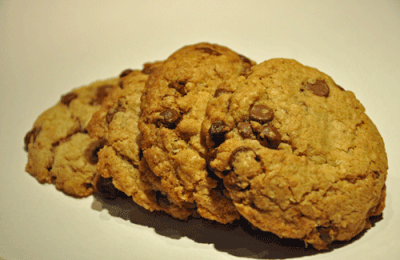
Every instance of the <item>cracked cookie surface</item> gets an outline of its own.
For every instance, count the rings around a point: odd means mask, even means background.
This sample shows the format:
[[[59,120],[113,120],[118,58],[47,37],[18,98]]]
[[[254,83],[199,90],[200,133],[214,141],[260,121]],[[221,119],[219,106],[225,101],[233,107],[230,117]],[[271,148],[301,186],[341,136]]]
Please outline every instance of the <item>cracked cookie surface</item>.
[[[112,91],[102,105],[101,109],[93,115],[88,127],[89,134],[105,141],[103,149],[98,154],[98,170],[101,176],[111,181],[116,188],[132,198],[137,204],[151,211],[163,211],[178,219],[186,219],[195,213],[188,204],[176,204],[169,201],[165,189],[161,186],[159,178],[149,171],[148,166],[145,160],[141,160],[141,155],[140,140],[141,136],[138,127],[138,123],[140,111],[140,99],[144,91],[145,84],[151,72],[162,65],[162,62],[146,63],[142,71],[127,69],[120,74],[119,81],[119,87]]]
[[[63,95],[58,103],[41,114],[35,121],[31,131],[28,132],[25,137],[25,149],[28,153],[28,160],[25,170],[42,183],[54,183],[57,189],[63,191],[67,194],[78,197],[83,197],[88,196],[96,191],[96,187],[99,177],[96,170],[97,156],[97,152],[102,146],[102,141],[95,138],[90,138],[87,132],[87,125],[92,116],[100,107],[103,100],[113,88],[117,87],[118,79],[116,78],[94,82],[89,85],[74,89],[67,94]]]
[[[385,195],[385,183],[388,165],[383,141],[376,127],[366,114],[364,108],[351,91],[346,91],[335,83],[328,75],[289,59],[272,59],[252,67],[252,71],[243,77],[228,81],[217,90],[218,94],[208,103],[206,117],[202,126],[202,136],[210,151],[210,167],[222,179],[238,211],[255,226],[262,230],[272,232],[281,237],[300,239],[320,250],[325,249],[335,240],[349,240],[365,229],[370,227],[369,217],[381,214],[384,207]]]
[[[218,86],[228,79],[247,73],[254,64],[247,58],[232,51],[226,47],[207,43],[200,43],[193,45],[185,46],[174,53],[164,62],[162,67],[151,74],[147,82],[141,105],[142,112],[139,122],[139,128],[142,134],[142,142],[143,156],[147,163],[149,170],[159,179],[162,186],[167,192],[168,201],[178,204],[192,204],[200,216],[223,223],[228,223],[238,219],[239,215],[222,184],[217,177],[209,174],[206,163],[207,151],[200,137],[201,124],[204,118],[207,102],[213,95]]]

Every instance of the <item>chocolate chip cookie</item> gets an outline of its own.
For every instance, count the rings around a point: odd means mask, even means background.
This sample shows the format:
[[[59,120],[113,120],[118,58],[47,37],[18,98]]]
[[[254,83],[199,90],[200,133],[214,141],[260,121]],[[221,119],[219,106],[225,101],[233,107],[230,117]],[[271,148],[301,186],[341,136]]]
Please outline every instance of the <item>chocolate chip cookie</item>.
[[[168,201],[178,205],[191,204],[202,217],[224,223],[228,223],[238,219],[239,215],[223,185],[212,172],[208,172],[206,159],[208,156],[208,152],[200,137],[200,131],[208,100],[215,94],[216,89],[228,79],[247,74],[255,63],[225,47],[207,43],[201,43],[181,48],[170,56],[161,67],[152,73],[147,82],[141,105],[142,113],[139,120],[139,128],[142,134],[143,159],[146,160],[148,168],[159,180],[161,185],[166,191]]]
[[[281,237],[300,239],[320,250],[325,249],[335,240],[349,240],[365,229],[370,227],[369,217],[381,214],[385,204],[385,183],[388,166],[384,143],[376,127],[366,114],[363,106],[351,91],[346,91],[335,83],[332,78],[316,69],[305,66],[293,60],[283,59],[272,59],[252,67],[246,76],[227,81],[216,91],[217,95],[208,103],[206,117],[202,126],[202,135],[211,155],[209,165],[218,177],[222,179],[238,211],[255,226],[262,230],[272,232]]]
[[[141,136],[138,127],[138,123],[140,111],[140,99],[144,91],[145,84],[151,72],[161,66],[163,62],[157,62],[153,63],[146,63],[142,71],[129,69],[125,70],[120,74],[119,81],[119,87],[111,92],[107,98],[103,103],[101,109],[93,115],[92,119],[89,124],[88,129],[91,136],[104,140],[104,146],[98,154],[98,170],[101,176],[112,182],[116,188],[132,198],[137,204],[151,211],[163,211],[171,215],[176,218],[185,219],[196,213],[191,204],[177,204],[168,200],[168,196],[166,190],[160,185],[160,179],[149,170],[146,161],[141,159],[141,153],[140,142]]]
[[[103,146],[103,141],[96,138],[91,138],[87,132],[87,125],[92,116],[100,107],[103,100],[113,88],[117,88],[118,78],[116,78],[95,82],[89,85],[74,89],[67,94],[63,95],[58,103],[41,114],[34,123],[32,129],[25,135],[25,149],[28,153],[28,161],[25,170],[35,177],[40,183],[54,183],[56,188],[72,196],[83,197],[90,195],[96,191],[96,187],[99,177],[96,170],[97,156],[97,152]]]

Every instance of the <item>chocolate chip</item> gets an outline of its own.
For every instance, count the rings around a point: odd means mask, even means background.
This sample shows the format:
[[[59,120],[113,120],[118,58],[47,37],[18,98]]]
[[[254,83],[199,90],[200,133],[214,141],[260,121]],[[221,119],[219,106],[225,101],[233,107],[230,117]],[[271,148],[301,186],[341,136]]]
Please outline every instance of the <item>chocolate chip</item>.
[[[141,72],[145,74],[150,74],[155,70],[155,66],[152,66],[155,64],[151,63],[147,63],[145,64],[144,65],[144,66]]]
[[[105,143],[105,141],[101,139],[99,140],[93,141],[93,142],[89,144],[89,146],[85,149],[84,154],[87,161],[91,164],[97,164],[98,160],[98,152],[104,147]]]
[[[69,106],[70,102],[78,97],[78,95],[76,93],[72,92],[69,93],[61,96],[61,103],[66,104],[64,105]]]
[[[207,47],[201,47],[196,49],[197,50],[199,50],[205,53],[216,56],[220,56],[222,54],[220,53],[219,52]]]
[[[250,75],[252,71],[251,72],[251,67],[247,66],[244,66],[242,72],[239,74],[246,77],[247,79],[248,75]]]
[[[106,117],[106,121],[109,125],[113,119],[114,115],[119,112],[125,112],[126,110],[127,109],[120,104],[118,104],[118,106],[113,110],[110,109],[107,113]]]
[[[248,122],[241,122],[237,124],[237,128],[239,133],[241,134],[243,138],[251,138],[253,135],[253,130],[250,123]]]
[[[257,138],[262,145],[271,149],[276,149],[279,145],[281,142],[281,135],[277,129],[275,127],[267,125],[264,125],[260,130],[259,134],[258,134]]]
[[[226,126],[225,122],[221,120],[216,120],[218,121],[213,122],[210,127],[209,132],[210,139],[214,142],[215,146],[216,147],[223,143],[225,139],[225,135],[227,132],[225,128]]]
[[[134,71],[131,69],[127,69],[123,71],[122,71],[119,76],[120,78],[124,77],[128,75],[132,72]]]
[[[241,75],[247,76],[248,75],[251,73],[252,64],[251,60],[246,57],[242,55],[239,55],[240,59],[244,62],[243,69],[241,73]]]
[[[244,62],[250,65],[251,67],[252,63],[251,60],[243,55],[241,55],[239,54],[240,59]]]
[[[173,88],[177,90],[181,95],[186,95],[186,92],[185,87],[186,83],[182,81],[177,81],[179,82],[172,82],[168,84],[169,89],[170,88]]]
[[[250,110],[250,119],[253,120],[257,121],[261,123],[265,123],[270,121],[274,118],[274,114],[273,110],[269,107],[265,105],[259,104],[261,105],[254,105]]]
[[[102,86],[97,89],[96,98],[99,102],[100,104],[103,101],[106,96],[108,96],[108,94],[112,91],[113,87],[113,85],[104,85]]]
[[[230,91],[223,89],[217,89],[214,94],[215,99],[216,98],[222,95],[227,93],[231,93]]]
[[[108,95],[111,91],[113,89],[113,85],[104,85],[97,88],[96,96],[95,98],[91,100],[90,105],[100,105],[103,101]]]
[[[170,129],[174,129],[179,122],[180,118],[181,118],[181,114],[175,110],[171,109],[167,109],[160,113],[160,115],[162,118],[157,121],[157,125],[160,127],[163,126]]]
[[[241,147],[237,147],[232,153],[230,157],[229,164],[233,166],[234,161],[236,160],[236,155],[237,157],[238,153],[251,151],[255,152],[254,151],[252,148],[244,146],[239,146]]]
[[[327,227],[318,227],[319,237],[325,242],[332,242],[333,238],[330,236],[330,232],[331,228]]]
[[[329,87],[324,80],[317,80],[314,84],[308,83],[306,85],[306,89],[310,91],[314,94],[318,96],[324,97],[328,97],[329,93],[330,92]]]
[[[25,151],[28,151],[28,146],[31,142],[35,142],[35,141],[37,137],[41,131],[41,127],[34,127],[33,129],[28,132],[25,136],[24,140],[25,148],[24,146]]]

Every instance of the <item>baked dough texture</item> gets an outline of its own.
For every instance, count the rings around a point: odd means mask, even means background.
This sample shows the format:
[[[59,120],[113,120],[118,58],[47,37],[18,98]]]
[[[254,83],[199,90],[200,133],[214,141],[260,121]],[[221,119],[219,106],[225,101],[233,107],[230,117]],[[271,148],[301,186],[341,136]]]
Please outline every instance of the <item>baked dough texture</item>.
[[[384,207],[385,195],[385,183],[388,166],[383,140],[376,127],[366,114],[363,106],[351,91],[346,91],[335,83],[332,78],[316,69],[302,65],[295,60],[283,59],[272,59],[252,67],[252,71],[246,75],[225,82],[218,91],[220,94],[209,101],[205,119],[202,125],[202,135],[210,152],[210,168],[222,179],[238,211],[255,226],[262,230],[274,233],[281,237],[300,239],[320,250],[325,249],[335,240],[349,240],[365,229],[371,226],[369,217],[381,214]]]
[[[94,82],[86,86],[74,89],[70,92],[62,96],[60,100],[57,104],[43,112],[35,121],[31,130],[25,135],[25,149],[28,153],[28,161],[26,165],[26,171],[32,175],[41,183],[54,183],[57,189],[75,197],[83,197],[91,195],[97,190],[96,186],[99,179],[96,168],[97,158],[97,152],[103,145],[101,140],[89,136],[87,132],[87,125],[92,116],[100,107],[103,100],[113,88],[117,87],[118,79],[114,78]]]
[[[150,211],[163,211],[171,215],[176,218],[185,219],[194,214],[193,206],[188,204],[178,204],[168,200],[168,196],[167,192],[160,183],[160,179],[150,171],[145,160],[141,160],[142,154],[140,146],[141,135],[138,128],[138,124],[140,112],[140,100],[145,88],[145,84],[148,78],[150,73],[162,65],[162,62],[145,63],[143,70],[137,70],[127,69],[120,74],[119,81],[119,87],[112,92],[103,103],[101,109],[92,116],[88,129],[91,136],[104,140],[105,144],[103,149],[98,153],[99,161],[97,166],[98,170],[102,177],[106,178],[110,178],[114,186],[129,196],[139,205]]]
[[[214,44],[200,43],[183,47],[171,55],[158,70],[154,71],[149,77],[141,103],[142,112],[139,121],[139,128],[142,134],[142,142],[143,156],[151,172],[160,179],[161,184],[166,191],[168,200],[176,204],[192,204],[202,217],[224,223],[228,223],[240,217],[230,198],[216,176],[210,176],[207,170],[207,151],[200,137],[200,131],[208,100],[213,96],[215,91],[224,81],[246,73],[254,63],[244,56],[240,55],[225,47]]]

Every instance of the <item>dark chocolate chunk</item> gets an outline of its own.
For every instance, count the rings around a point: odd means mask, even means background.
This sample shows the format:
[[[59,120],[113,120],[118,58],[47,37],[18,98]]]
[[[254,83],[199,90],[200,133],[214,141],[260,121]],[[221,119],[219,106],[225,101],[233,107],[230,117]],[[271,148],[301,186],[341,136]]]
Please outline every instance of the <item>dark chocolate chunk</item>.
[[[175,110],[171,109],[167,109],[160,113],[160,115],[162,118],[157,121],[157,125],[160,127],[163,126],[170,129],[174,129],[179,122],[181,117],[181,114]]]
[[[241,55],[239,54],[240,59],[245,63],[249,64],[251,66],[252,65],[251,60],[243,55]]]
[[[222,95],[222,94],[231,93],[230,91],[223,89],[217,89],[214,94],[215,99],[216,98]]]
[[[123,108],[121,104],[117,104],[119,105],[113,110],[109,110],[107,113],[106,117],[106,121],[109,125],[113,119],[114,115],[119,112],[125,112],[126,110],[126,109],[124,106]]]
[[[252,72],[251,67],[247,66],[244,66],[242,72],[239,74],[246,77],[247,78],[251,73]]]
[[[240,133],[243,138],[249,138],[253,137],[253,130],[250,123],[248,122],[241,122],[237,124],[237,128],[239,133]]]
[[[380,175],[380,172],[378,171],[373,171],[373,178],[375,179],[379,179]]]
[[[306,89],[310,91],[314,94],[318,96],[324,97],[328,97],[329,95],[330,90],[329,87],[324,80],[317,80],[314,84],[308,83],[306,85]]]
[[[333,241],[333,239],[330,234],[330,232],[331,228],[327,227],[318,227],[319,236],[324,242],[328,242],[328,243]]]
[[[216,56],[220,56],[222,54],[220,53],[219,52],[207,47],[200,47],[195,50],[199,50],[205,53]]]
[[[78,95],[76,93],[72,92],[69,93],[61,96],[61,103],[66,104],[64,105],[69,106],[70,102],[78,97]]]
[[[104,85],[97,88],[96,97],[91,100],[90,105],[100,105],[103,101],[108,95],[111,91],[113,89],[113,85]]]
[[[131,69],[127,69],[123,71],[122,71],[119,76],[120,78],[124,77],[128,75],[132,72],[134,71]]]
[[[265,123],[270,121],[274,118],[274,114],[273,110],[269,107],[265,105],[259,104],[261,105],[253,105],[250,111],[249,116],[250,114],[250,119],[253,120],[257,121],[261,123]]]
[[[239,55],[240,59],[244,62],[243,67],[243,71],[242,69],[241,75],[242,75],[246,76],[250,74],[251,72],[252,65],[251,60],[246,57],[242,55]]]
[[[218,121],[213,122],[209,130],[209,134],[210,138],[215,145],[215,147],[216,147],[223,143],[225,139],[225,134],[227,133],[226,129],[226,125],[224,121],[220,120],[216,120]]]
[[[41,131],[41,127],[34,127],[33,129],[28,132],[25,136],[24,140],[25,148],[24,146],[25,151],[28,151],[28,146],[31,142],[35,142],[36,138],[39,134]]]
[[[236,155],[237,157],[238,153],[250,151],[251,151],[255,152],[254,151],[252,148],[244,146],[239,146],[241,147],[236,148],[232,153],[230,157],[230,159],[229,163],[232,167],[234,162],[236,159]]]
[[[172,82],[168,84],[169,89],[170,88],[173,88],[177,90],[181,95],[186,95],[186,92],[185,87],[186,83],[182,81],[177,81],[179,82]]]
[[[105,141],[101,139],[93,141],[85,150],[84,153],[85,157],[90,164],[97,164],[98,160],[98,152],[104,147],[105,143]]]
[[[154,70],[155,68],[152,63],[147,63],[145,64],[144,65],[144,66],[141,72],[145,74],[151,74]]]
[[[257,138],[262,145],[269,148],[274,149],[276,149],[279,145],[281,142],[281,135],[277,129],[275,127],[267,125],[264,125],[260,130],[259,134],[258,134]]]

